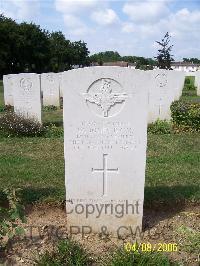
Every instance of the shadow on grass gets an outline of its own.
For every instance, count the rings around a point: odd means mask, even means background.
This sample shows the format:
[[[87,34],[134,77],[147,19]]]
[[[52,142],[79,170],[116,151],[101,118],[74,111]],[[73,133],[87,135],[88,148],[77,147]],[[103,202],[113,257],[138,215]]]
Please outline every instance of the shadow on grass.
[[[39,188],[27,187],[25,188],[20,188],[19,197],[20,198],[23,205],[33,204],[37,202],[62,202],[65,200],[64,191],[62,191],[57,188],[47,187],[49,188]],[[5,193],[1,190],[0,191],[0,205],[5,205],[7,201]]]
[[[154,208],[162,206],[167,208],[173,206],[180,203],[184,204],[184,206],[187,201],[196,201],[200,200],[200,187],[197,185],[191,185],[187,186],[165,186],[145,187],[145,193],[144,206],[148,208]]]
[[[34,188],[30,187],[28,188],[23,188],[21,195],[22,195],[22,202],[24,202],[24,204],[33,204],[36,202],[50,201],[54,200],[55,201],[60,201],[64,200],[64,194],[62,198],[62,191],[61,191],[57,188],[51,188],[53,187],[45,188]]]
[[[178,213],[184,210],[187,206],[191,206],[191,208],[200,204],[200,187],[197,185],[189,186],[166,186],[146,187],[145,189],[144,210],[143,225],[144,229],[146,229],[156,225],[161,221],[172,217]]]

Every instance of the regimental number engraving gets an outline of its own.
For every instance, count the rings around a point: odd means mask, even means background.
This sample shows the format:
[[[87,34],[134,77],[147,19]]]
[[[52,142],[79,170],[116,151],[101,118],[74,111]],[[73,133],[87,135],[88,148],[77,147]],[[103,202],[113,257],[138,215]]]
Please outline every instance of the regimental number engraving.
[[[157,86],[161,87],[165,87],[166,86],[168,81],[167,80],[167,75],[164,73],[160,74],[157,74],[155,77],[157,84]]]
[[[123,93],[121,85],[116,81],[112,79],[104,78],[94,82],[89,88],[87,92],[82,94],[87,103],[89,108],[97,115],[103,117],[108,117],[113,116],[117,114],[121,111],[126,100],[126,99],[130,97],[130,95]]]
[[[29,78],[23,78],[20,80],[20,84],[21,88],[23,88],[25,91],[29,91],[32,87],[32,83]]]
[[[103,154],[103,167],[102,169],[98,169],[92,168],[92,173],[94,173],[99,172],[103,174],[103,181],[102,192],[102,196],[106,196],[107,194],[107,173],[117,173],[117,174],[119,173],[119,169],[117,167],[116,169],[112,168],[108,168],[107,157],[108,159],[108,154]]]

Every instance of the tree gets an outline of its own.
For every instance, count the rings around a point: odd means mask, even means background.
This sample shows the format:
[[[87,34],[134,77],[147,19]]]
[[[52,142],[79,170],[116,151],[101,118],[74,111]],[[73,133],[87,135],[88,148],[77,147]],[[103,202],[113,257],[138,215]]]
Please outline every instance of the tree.
[[[58,31],[60,32],[52,32],[49,39],[50,43],[50,52],[51,56],[50,63],[50,71],[57,72],[65,71],[70,69],[72,64],[72,50],[70,41],[65,39],[65,37],[62,32]]]
[[[157,59],[157,64],[160,69],[171,69],[171,62],[175,60],[172,57],[171,52],[173,45],[170,45],[170,37],[168,32],[167,32],[164,37],[161,41],[156,41],[156,43],[158,43],[160,47],[158,50],[158,54],[155,58]]]
[[[196,64],[200,64],[200,60],[197,58],[183,58],[183,62],[187,62]]]
[[[19,60],[20,68],[21,71],[32,72],[36,72],[40,73],[46,71],[47,71],[50,59],[49,33],[46,31],[41,29],[40,26],[36,25],[32,23],[24,23],[26,22],[19,24],[19,40],[18,45],[19,45],[18,49],[20,50],[20,56]]]
[[[82,67],[90,65],[89,64],[89,51],[85,42],[80,41],[76,41],[71,44],[72,54],[72,63],[73,65],[77,65]]]
[[[9,18],[7,18],[2,14],[0,14],[0,37],[1,35],[0,42],[0,77],[4,74],[13,73],[17,73],[18,69],[19,50],[18,50],[17,46],[18,40],[19,42],[18,29],[18,24],[13,20]]]
[[[122,61],[122,59],[118,52],[114,51],[104,51],[106,52],[101,52],[90,56],[90,62],[97,62],[101,65],[102,63],[107,62]]]

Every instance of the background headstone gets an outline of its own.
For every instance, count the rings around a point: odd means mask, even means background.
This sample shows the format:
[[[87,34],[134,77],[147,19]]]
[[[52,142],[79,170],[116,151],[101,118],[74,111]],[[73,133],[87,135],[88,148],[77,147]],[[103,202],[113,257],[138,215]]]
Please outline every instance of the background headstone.
[[[43,105],[46,106],[54,106],[58,107],[60,106],[60,102],[59,85],[59,75],[56,73],[44,73],[42,74],[41,75],[41,85],[43,97]]]
[[[151,82],[147,85],[149,86],[148,103],[149,108],[148,113],[148,123],[152,123],[156,121],[157,119],[164,120],[169,120],[171,119],[170,106],[174,98],[174,93],[169,83],[169,72],[170,71],[157,69],[157,70],[148,71],[151,73]]]
[[[3,76],[3,80],[4,96],[4,101],[5,105],[9,105],[13,106],[13,83],[12,76],[14,75],[10,74],[9,75],[5,75]]]
[[[14,83],[13,89],[14,109],[15,113],[16,113],[23,116],[27,118],[33,119],[41,123],[41,101],[40,80],[40,76],[36,74],[32,73],[21,73],[23,74],[14,75],[13,78],[13,85]]]
[[[148,104],[149,108],[148,113],[148,123],[152,123],[156,121],[157,119],[164,120],[168,120],[168,122],[171,118],[170,104],[177,98],[181,90],[180,88],[181,88],[180,82],[176,80],[174,71],[157,69],[157,70],[148,71],[151,73],[151,81],[148,85],[149,90],[148,97]],[[180,74],[181,80],[185,79]]]
[[[182,94],[183,88],[184,88],[185,76],[185,72],[183,71],[176,71],[170,70],[169,72],[168,70],[169,80],[169,86],[171,87],[170,90],[172,89],[174,92],[174,100],[179,100]]]
[[[63,97],[63,93],[62,82],[62,73],[64,72],[59,72],[61,73],[56,73],[58,74],[59,82],[59,89],[60,97],[62,98]]]
[[[200,96],[200,71],[196,71],[195,74],[195,85],[197,89],[197,95]]]
[[[120,226],[131,226],[134,231],[138,226],[141,230],[142,223],[146,153],[147,131],[147,85],[150,79],[149,74],[142,71],[135,71],[127,68],[115,67],[92,67],[64,72],[62,79],[64,102],[64,136],[66,191],[68,226],[91,226],[92,232],[101,232],[102,226],[106,226],[109,232],[115,233]],[[103,212],[99,218],[96,207],[93,214],[86,218],[86,211],[78,215],[75,209],[80,203],[85,209],[88,204],[100,207],[106,204],[113,205],[114,210],[117,205],[122,204],[125,212],[127,202],[135,207],[134,215],[130,209],[120,219],[113,214]],[[73,209],[73,213],[68,213]],[[138,204],[138,213],[136,206]]]

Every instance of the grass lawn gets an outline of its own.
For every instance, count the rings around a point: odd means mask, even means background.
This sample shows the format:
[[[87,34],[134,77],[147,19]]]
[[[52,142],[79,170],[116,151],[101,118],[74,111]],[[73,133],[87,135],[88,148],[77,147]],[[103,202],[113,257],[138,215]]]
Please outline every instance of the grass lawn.
[[[63,138],[48,138],[36,137],[34,138],[0,138],[0,180],[1,188],[20,187],[24,187],[23,196],[25,202],[33,202],[37,200],[65,200],[64,171]],[[200,199],[200,138],[198,134],[188,134],[169,135],[148,135],[148,145],[145,196],[145,204],[148,205],[154,202],[163,202],[167,203],[182,200],[192,201]]]
[[[42,137],[28,138],[10,138],[0,137],[0,179],[1,189],[11,187],[16,188],[23,187],[23,197],[25,202],[33,202],[39,200],[56,201],[65,200],[64,170],[63,137],[47,138]],[[149,134],[148,141],[146,179],[145,194],[145,205],[150,205],[155,202],[163,202],[167,203],[182,200],[192,201],[200,199],[200,139],[199,134],[181,133],[183,134],[156,135]],[[44,124],[54,123],[60,127],[62,124],[62,110],[52,110],[46,111],[42,113]],[[0,86],[0,105],[3,103],[3,97],[2,86]],[[200,98],[196,96],[189,96],[193,101]]]
[[[186,78],[188,78],[190,80],[190,84],[193,85],[195,84],[195,76],[188,76],[190,75],[186,76]]]
[[[181,96],[181,100],[185,102],[198,103],[200,103],[200,96],[192,95],[183,95],[185,96]]]
[[[197,96],[197,91],[195,87],[195,77],[193,76],[187,76],[185,80],[184,88],[183,89],[181,99],[183,101],[192,102],[196,103],[200,102],[200,96]]]
[[[4,137],[0,135],[0,206],[5,198],[3,191],[4,188],[21,188],[23,204],[39,202],[57,203],[65,201],[64,162],[64,141],[63,136],[59,137],[15,137]],[[149,134],[148,137],[147,160],[145,190],[145,207],[152,211],[154,207],[159,207],[159,212],[166,207],[171,211],[174,207],[187,204],[200,202],[200,133],[180,133],[178,134],[165,134],[161,135]],[[137,266],[141,260],[142,265],[147,265],[148,261],[152,265],[178,265],[169,263],[167,257],[161,258],[162,254],[138,253],[134,256],[130,253],[126,253],[121,255],[121,251],[113,258],[112,265],[133,265],[133,259],[138,261]],[[42,110],[42,120],[45,125],[53,123],[61,129],[63,123],[62,110]],[[62,259],[65,259],[62,245],[61,252],[57,255],[50,253],[40,258],[41,265],[46,265],[51,263],[55,258],[57,265],[63,265]],[[66,256],[69,260],[78,254],[78,260],[82,256],[80,265],[88,265],[85,260],[85,253],[79,255],[80,248],[73,246],[71,248],[65,243],[63,248],[67,248]],[[190,243],[187,239],[183,241],[183,235],[180,236],[182,245],[190,245],[193,253],[199,241],[199,237],[195,232],[195,238]],[[182,100],[195,102],[200,100],[194,93],[188,94],[186,91],[186,95],[182,96]],[[0,107],[3,107],[3,90],[0,82]],[[173,237],[177,230],[175,221],[176,226],[171,229]],[[195,259],[199,253],[195,251]],[[194,224],[188,223],[192,226]],[[188,256],[191,255],[189,251]]]

